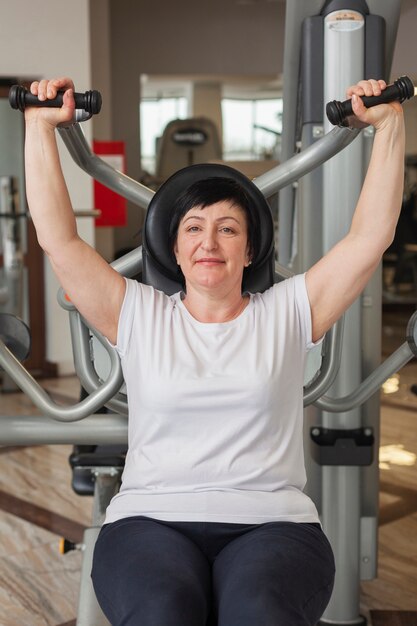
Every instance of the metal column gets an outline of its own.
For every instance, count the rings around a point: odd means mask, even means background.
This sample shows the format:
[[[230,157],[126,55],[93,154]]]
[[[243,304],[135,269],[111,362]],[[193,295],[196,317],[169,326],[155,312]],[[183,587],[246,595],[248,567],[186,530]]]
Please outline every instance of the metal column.
[[[362,624],[367,622],[359,615],[360,580],[374,578],[376,574],[377,542],[378,482],[379,398],[376,394],[362,406],[344,413],[322,412],[314,407],[308,407],[305,412],[305,441],[308,482],[306,490],[315,502],[320,512],[325,530],[334,548],[337,566],[337,574],[334,592],[321,624]],[[328,0],[315,7],[303,0],[287,2],[288,23],[285,36],[295,38],[290,29],[298,31],[297,42],[301,50],[299,73],[294,79],[295,65],[293,44],[286,41],[285,54],[292,56],[292,65],[284,61],[284,105],[292,111],[287,119],[291,125],[285,138],[287,152],[297,145],[302,152],[332,128],[325,121],[324,106],[327,101],[335,99],[345,100],[345,87],[364,78],[389,78],[388,73],[397,29],[400,3],[374,0]],[[287,243],[280,258],[297,272],[305,271],[347,233],[362,184],[372,143],[373,132],[363,131],[358,139],[322,167],[299,180],[295,201],[291,200],[289,191],[280,195],[280,216],[281,241],[288,237]],[[381,295],[380,290],[380,273],[377,272],[362,296],[346,314],[342,366],[335,383],[328,393],[333,397],[347,396],[380,362]],[[320,465],[307,454],[311,444],[310,428],[315,424],[334,429],[371,428],[376,441],[374,459],[370,466],[363,467],[352,458],[352,465]],[[296,215],[297,250],[289,249],[292,239],[291,222]],[[317,362],[317,354],[310,364],[307,380]],[[295,89],[293,82],[297,80],[301,88]],[[285,92],[288,81],[293,87]],[[291,68],[291,77],[285,74]]]
[[[354,624],[365,624],[366,620],[359,615],[360,593],[361,468],[357,465],[323,465],[322,470],[322,520],[324,529],[334,549],[336,562],[336,577],[334,591],[321,623]],[[324,103],[334,98],[345,100],[345,88],[364,78],[365,58],[365,16],[367,5],[363,2],[363,13],[346,8],[330,12],[324,18]],[[363,181],[364,164],[363,159],[363,135],[354,143],[323,166],[323,254],[347,234]],[[361,301],[357,300],[346,313],[342,361],[339,374],[328,395],[334,396],[344,396],[360,384],[362,378],[361,333]],[[335,429],[353,429],[362,427],[361,411],[359,407],[345,413],[336,414],[324,412],[322,419],[324,427]],[[325,119],[324,132],[330,131],[330,124]]]

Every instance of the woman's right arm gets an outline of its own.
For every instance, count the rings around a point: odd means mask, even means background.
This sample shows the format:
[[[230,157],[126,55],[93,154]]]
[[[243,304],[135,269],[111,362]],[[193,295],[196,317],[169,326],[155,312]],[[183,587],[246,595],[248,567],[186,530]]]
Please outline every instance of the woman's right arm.
[[[56,140],[55,131],[57,125],[71,122],[74,114],[73,83],[68,79],[64,78],[51,81],[44,80],[31,86],[31,92],[42,100],[55,97],[58,90],[65,90],[63,106],[59,108],[46,108],[28,107],[25,111],[26,126],[25,155],[26,190],[29,209],[36,231],[39,243],[47,255],[61,285],[77,309],[95,328],[109,339],[112,343],[116,343],[118,321],[125,291],[125,281],[95,250],[80,238],[77,232],[75,217],[61,167]]]

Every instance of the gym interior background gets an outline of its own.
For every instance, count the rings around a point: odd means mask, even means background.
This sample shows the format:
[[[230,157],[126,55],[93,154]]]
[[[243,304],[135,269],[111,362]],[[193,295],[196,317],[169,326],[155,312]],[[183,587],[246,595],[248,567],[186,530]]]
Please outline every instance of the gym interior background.
[[[223,136],[222,100],[258,101],[281,98],[284,44],[285,0],[135,0],[73,0],[69,5],[59,0],[15,1],[0,0],[0,168],[0,175],[14,175],[18,179],[21,210],[25,210],[22,161],[23,121],[7,104],[7,86],[12,78],[24,83],[37,78],[67,75],[73,78],[78,92],[96,88],[103,94],[103,111],[82,127],[89,141],[124,141],[128,176],[148,183],[153,172],[145,171],[141,143],[141,103],[173,98],[183,108],[180,115],[209,117]],[[0,626],[72,624],[75,617],[80,556],[76,551],[61,558],[56,547],[58,533],[80,539],[81,528],[89,523],[91,501],[71,493],[67,446],[0,450],[0,528],[4,539],[0,553]],[[371,610],[402,611],[404,619],[413,620],[417,614],[417,420],[417,398],[411,389],[417,381],[417,368],[412,364],[392,382],[394,393],[384,393],[382,443],[385,456],[381,461],[380,579],[362,584],[363,612],[369,615]],[[42,319],[36,321],[42,335],[39,360],[32,367],[48,389],[64,402],[77,399],[79,389],[74,373],[67,315],[56,302],[57,282],[32,241],[26,259],[29,284],[42,274],[41,284],[31,291]],[[138,244],[144,214],[128,202],[126,226],[95,228],[94,217],[88,216],[95,207],[93,181],[76,166],[64,147],[60,152],[81,235],[98,249],[108,261]],[[390,78],[405,74],[417,80],[417,0],[403,0]],[[410,247],[410,276],[402,303],[384,305],[383,347],[386,355],[402,341],[406,321],[417,300],[414,252]],[[417,101],[412,100],[405,105],[410,188],[414,191],[417,156]],[[32,405],[21,393],[0,393],[1,413],[33,413]],[[260,164],[251,166],[268,168],[276,157],[270,150]],[[391,271],[387,263],[388,289]],[[13,160],[13,172],[7,168]]]

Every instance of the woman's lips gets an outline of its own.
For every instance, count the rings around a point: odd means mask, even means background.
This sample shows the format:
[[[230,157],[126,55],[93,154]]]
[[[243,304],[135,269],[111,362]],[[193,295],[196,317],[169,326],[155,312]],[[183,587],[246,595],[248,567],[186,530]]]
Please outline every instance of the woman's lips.
[[[197,260],[196,263],[200,264],[211,265],[215,265],[222,264],[225,262],[221,259],[215,258],[203,258]]]

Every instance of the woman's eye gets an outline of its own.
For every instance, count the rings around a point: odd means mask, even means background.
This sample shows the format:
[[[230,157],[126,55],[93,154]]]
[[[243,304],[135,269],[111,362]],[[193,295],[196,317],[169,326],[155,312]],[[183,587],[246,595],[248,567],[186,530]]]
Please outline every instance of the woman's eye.
[[[191,226],[189,227],[188,227],[187,231],[193,233],[193,232],[197,232],[199,231],[199,227],[197,226]]]
[[[223,230],[221,231],[227,234],[233,234],[234,232],[232,228],[228,227],[224,227],[220,230]]]

